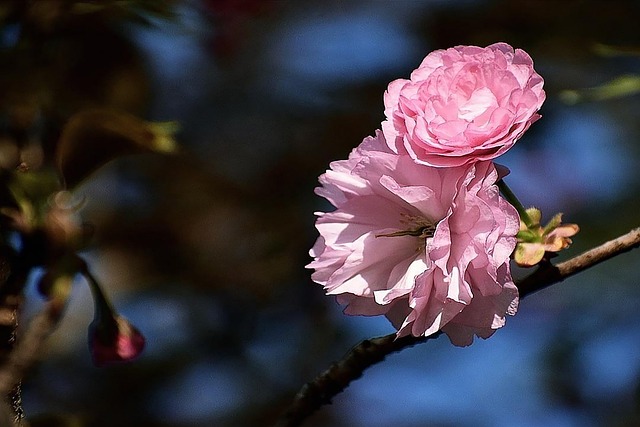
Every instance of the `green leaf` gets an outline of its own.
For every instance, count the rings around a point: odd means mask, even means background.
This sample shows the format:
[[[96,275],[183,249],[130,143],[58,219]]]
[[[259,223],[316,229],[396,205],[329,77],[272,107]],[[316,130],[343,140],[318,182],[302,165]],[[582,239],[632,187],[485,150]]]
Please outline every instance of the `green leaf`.
[[[531,220],[533,221],[533,225],[537,225],[536,226],[540,224],[541,216],[541,212],[538,208],[532,207],[526,209],[526,212]]]
[[[517,244],[514,254],[514,260],[519,266],[524,267],[529,267],[533,266],[537,264],[541,261],[544,256],[545,252],[543,245],[539,244],[530,244],[527,243],[523,244]]]
[[[562,220],[562,213],[557,213],[557,214],[552,217],[552,218],[543,229],[543,235],[547,235],[548,234],[554,230],[561,224]]]
[[[599,86],[575,90],[565,90],[560,93],[560,97],[566,104],[575,104],[582,101],[600,101],[628,96],[640,93],[640,75],[636,74],[629,74],[619,76]]]
[[[158,152],[169,153],[175,151],[177,147],[173,135],[178,126],[175,122],[163,123],[151,123],[124,112],[105,108],[84,110],[76,114],[69,119],[62,132],[56,152],[56,166],[67,187],[71,189],[75,187],[90,175],[108,162],[116,158],[132,154],[150,152]]]
[[[527,242],[529,243],[540,242],[542,241],[541,237],[538,233],[533,230],[525,229],[527,230],[520,230],[517,234],[516,236],[519,242]]]

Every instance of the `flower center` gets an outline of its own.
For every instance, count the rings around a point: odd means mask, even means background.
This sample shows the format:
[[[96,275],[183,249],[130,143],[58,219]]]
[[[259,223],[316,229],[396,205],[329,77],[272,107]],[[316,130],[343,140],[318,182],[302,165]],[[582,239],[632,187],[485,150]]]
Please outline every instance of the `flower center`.
[[[377,234],[376,237],[388,237],[411,236],[419,237],[424,239],[433,237],[436,227],[432,222],[422,217],[412,216],[405,214],[401,215],[405,218],[400,221],[402,224],[406,224],[407,228],[395,232],[382,234]]]

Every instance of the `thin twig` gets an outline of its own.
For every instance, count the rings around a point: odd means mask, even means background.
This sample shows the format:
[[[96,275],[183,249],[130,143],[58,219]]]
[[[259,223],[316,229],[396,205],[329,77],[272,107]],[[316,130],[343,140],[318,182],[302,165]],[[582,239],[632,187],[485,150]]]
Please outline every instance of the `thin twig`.
[[[563,281],[567,278],[572,276],[609,259],[638,247],[640,247],[640,228],[636,228],[625,234],[617,238],[602,244],[575,257],[554,266],[550,264],[546,264],[538,268],[535,272],[516,283],[520,293],[521,298],[545,288],[553,284]]]
[[[296,396],[292,404],[275,427],[297,426],[301,424],[303,420],[323,405],[331,402],[331,398],[343,391],[352,381],[360,377],[365,369],[384,360],[386,356],[400,350],[438,337],[442,332],[438,332],[427,337],[420,337],[406,336],[399,338],[394,334],[362,341],[348,352],[344,358],[333,364],[313,381],[305,384]]]
[[[54,303],[48,303],[43,310],[32,319],[24,334],[6,361],[0,368],[0,395],[6,395],[24,376],[28,371],[40,358],[42,354],[41,349],[45,342],[47,337],[53,332],[60,318],[61,312],[59,305]]]
[[[441,332],[427,337],[406,336],[398,339],[394,334],[363,341],[356,346],[339,361],[331,365],[331,367],[303,386],[278,421],[275,427],[293,427],[301,425],[304,420],[325,404],[330,403],[332,398],[342,391],[353,381],[360,377],[367,368],[382,361],[390,354],[437,337]],[[585,270],[613,257],[629,251],[640,246],[640,228],[636,228],[627,233],[555,266],[549,263],[542,265],[532,274],[516,283],[522,298]]]

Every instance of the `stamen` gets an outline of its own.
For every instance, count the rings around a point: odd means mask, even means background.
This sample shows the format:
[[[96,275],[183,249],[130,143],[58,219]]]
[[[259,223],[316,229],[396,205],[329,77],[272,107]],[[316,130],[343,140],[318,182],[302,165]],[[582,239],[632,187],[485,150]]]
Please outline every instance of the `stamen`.
[[[413,236],[423,238],[428,238],[433,237],[436,228],[434,224],[427,222],[424,218],[420,218],[412,217],[411,219],[413,223],[416,227],[405,230],[400,230],[395,232],[383,234],[377,234],[376,237],[390,237],[409,236]]]

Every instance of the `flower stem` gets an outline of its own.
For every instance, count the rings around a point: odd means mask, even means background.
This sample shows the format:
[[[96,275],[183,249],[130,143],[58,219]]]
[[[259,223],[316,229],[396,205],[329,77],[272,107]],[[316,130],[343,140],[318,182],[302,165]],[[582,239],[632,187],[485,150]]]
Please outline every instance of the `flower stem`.
[[[503,179],[500,179],[497,183],[498,187],[507,201],[511,203],[516,209],[521,219],[525,224],[529,228],[533,228],[535,225],[533,221],[522,204],[511,190]]]
[[[85,278],[88,283],[94,299],[95,305],[95,311],[96,317],[100,319],[103,322],[112,320],[114,309],[102,290],[97,280],[90,271],[87,264],[84,260],[80,260],[80,272]]]

